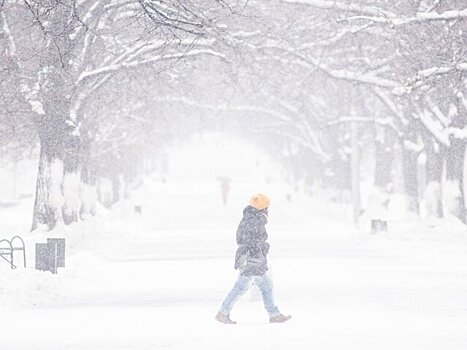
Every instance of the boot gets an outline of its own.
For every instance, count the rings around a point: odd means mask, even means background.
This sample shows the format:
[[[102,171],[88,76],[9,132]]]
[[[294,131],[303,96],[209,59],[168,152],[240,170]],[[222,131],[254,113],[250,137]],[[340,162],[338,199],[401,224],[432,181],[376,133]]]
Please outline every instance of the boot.
[[[220,312],[219,311],[215,318],[218,321],[225,324],[235,324],[238,323],[230,319],[229,315],[225,315]]]
[[[289,320],[292,316],[289,315],[287,316],[280,314],[276,316],[270,318],[270,323],[283,323]]]

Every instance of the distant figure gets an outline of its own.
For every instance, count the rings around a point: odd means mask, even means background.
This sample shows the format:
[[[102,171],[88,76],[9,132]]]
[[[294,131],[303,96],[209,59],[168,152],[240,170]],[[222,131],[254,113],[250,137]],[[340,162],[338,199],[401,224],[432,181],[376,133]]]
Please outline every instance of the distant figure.
[[[267,255],[269,251],[269,243],[266,242],[268,235],[265,228],[268,220],[268,208],[271,200],[266,196],[262,194],[256,194],[251,197],[249,205],[243,210],[243,217],[238,227],[236,235],[236,239],[238,246],[235,258],[235,269],[238,269],[240,273],[233,287],[225,299],[218,313],[215,318],[219,322],[227,324],[236,324],[236,322],[230,319],[230,313],[234,305],[243,294],[245,294],[254,282],[260,288],[265,308],[268,313],[270,323],[283,323],[292,317],[281,314],[273,299],[273,287],[271,279],[267,273],[268,269],[267,262]]]
[[[135,205],[134,208],[135,213],[141,215],[142,213],[142,206],[140,205]]]
[[[227,177],[218,177],[219,182],[220,180],[221,186],[221,191],[222,201],[224,205],[224,207],[227,203],[229,193],[230,189],[230,185],[231,179]]]
[[[384,232],[388,231],[388,214],[389,194],[387,190],[375,187],[369,197],[368,202],[368,207],[367,212],[369,217],[371,221],[371,233],[374,234],[380,232]]]

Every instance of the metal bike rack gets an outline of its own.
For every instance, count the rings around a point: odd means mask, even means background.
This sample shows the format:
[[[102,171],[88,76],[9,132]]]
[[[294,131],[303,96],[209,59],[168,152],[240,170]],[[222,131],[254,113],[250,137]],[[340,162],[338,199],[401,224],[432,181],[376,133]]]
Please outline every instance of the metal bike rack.
[[[0,240],[0,257],[8,263],[10,264],[11,269],[16,269],[17,267],[14,262],[14,252],[19,251],[23,251],[23,264],[26,269],[26,257],[25,244],[22,238],[18,236],[14,236],[11,240],[4,239]],[[20,245],[16,246],[14,242],[19,241]]]

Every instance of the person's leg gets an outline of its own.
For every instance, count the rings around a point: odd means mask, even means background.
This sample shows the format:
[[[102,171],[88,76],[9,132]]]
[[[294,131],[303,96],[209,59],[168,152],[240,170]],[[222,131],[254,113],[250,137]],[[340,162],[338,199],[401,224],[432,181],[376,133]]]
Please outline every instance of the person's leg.
[[[225,299],[219,311],[221,313],[224,315],[229,315],[235,303],[241,296],[247,292],[251,285],[253,280],[253,277],[239,275],[238,278],[233,287]]]
[[[272,281],[267,272],[261,277],[256,277],[255,280],[256,285],[260,288],[262,295],[264,305],[268,313],[270,318],[280,315],[279,309],[275,304],[273,298],[273,288]]]

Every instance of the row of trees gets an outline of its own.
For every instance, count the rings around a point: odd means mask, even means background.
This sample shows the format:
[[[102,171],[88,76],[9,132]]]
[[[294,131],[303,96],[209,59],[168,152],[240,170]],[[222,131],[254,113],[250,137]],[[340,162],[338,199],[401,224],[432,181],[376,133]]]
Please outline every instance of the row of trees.
[[[43,224],[52,229],[58,221],[74,222],[92,206],[84,205],[81,188],[95,187],[97,175],[115,177],[123,172],[119,167],[130,168],[134,165],[121,161],[134,158],[125,156],[130,146],[141,147],[133,142],[138,139],[152,120],[146,118],[143,122],[133,119],[133,106],[119,104],[122,95],[117,89],[125,86],[121,80],[131,80],[135,74],[143,74],[149,69],[154,77],[181,59],[206,55],[220,55],[215,47],[214,17],[218,11],[225,11],[226,5],[221,1],[207,1],[197,5],[175,1],[155,1],[150,0],[130,1],[57,0],[37,1],[3,1],[0,9],[1,47],[2,91],[11,101],[6,100],[1,112],[5,122],[5,138],[11,141],[24,140],[18,130],[26,129],[38,137],[40,148],[39,163],[32,230]],[[25,120],[16,119],[24,110]],[[212,30],[212,38],[206,39]]]
[[[418,214],[420,210],[419,165],[421,158],[425,158],[426,185],[424,184],[428,215],[442,216],[446,208],[464,222],[466,221],[463,177],[466,135],[464,130],[467,114],[466,90],[467,86],[467,9],[464,1],[338,1],[284,0],[276,3],[280,10],[275,13],[287,13],[293,8],[293,16],[280,16],[269,21],[266,41],[257,40],[254,44],[265,52],[260,62],[253,57],[254,72],[264,72],[260,81],[270,81],[260,89],[261,98],[276,115],[269,114],[263,123],[275,134],[283,134],[285,144],[294,144],[297,171],[308,168],[302,176],[325,178],[329,177],[346,187],[350,187],[351,141],[351,128],[357,131],[360,150],[366,150],[370,145],[373,151],[374,183],[383,192],[387,191],[396,177],[403,177],[409,210]],[[402,160],[401,174],[394,174],[397,150]],[[310,153],[313,159],[303,164]]]
[[[466,87],[467,71],[466,34],[467,10],[463,1],[343,1],[283,0],[269,2],[251,1],[238,20],[230,26],[230,40],[235,43],[240,59],[231,63],[236,73],[228,79],[234,90],[226,89],[228,101],[213,106],[197,105],[237,117],[242,128],[246,125],[249,132],[267,134],[267,145],[276,155],[282,153],[293,171],[299,176],[346,188],[351,188],[352,128],[358,139],[357,149],[364,153],[373,152],[374,184],[382,194],[391,189],[395,178],[403,178],[408,210],[419,215],[421,196],[427,203],[427,215],[443,216],[446,209],[465,222],[464,176],[465,140],[464,124],[467,116]],[[426,184],[420,184],[420,163],[425,158]],[[197,103],[184,101],[192,106]]]
[[[466,222],[463,176],[466,140],[464,130],[467,113],[466,89],[467,85],[467,54],[466,49],[467,9],[463,1],[435,1],[364,2],[343,12],[335,6],[326,6],[335,14],[341,33],[351,32],[350,45],[341,45],[348,47],[346,67],[339,71],[349,81],[363,81],[359,88],[352,87],[353,91],[352,98],[361,101],[353,104],[348,112],[351,118],[359,117],[375,119],[376,129],[375,138],[375,185],[385,189],[391,178],[388,174],[393,167],[392,163],[395,142],[399,143],[402,154],[405,189],[409,202],[409,210],[419,213],[419,193],[417,177],[417,162],[422,153],[426,158],[426,200],[431,203],[427,209],[429,215],[443,216],[443,202],[448,210],[462,220]],[[303,1],[304,6],[323,7],[321,2]],[[441,187],[443,173],[447,181],[443,192]],[[377,97],[361,99],[355,96],[370,95]],[[442,192],[446,198],[442,201]]]
[[[32,229],[42,224],[52,229],[57,221],[72,222],[93,211],[89,200],[99,179],[108,178],[116,187],[120,176],[130,179],[137,174],[145,157],[174,137],[188,135],[206,127],[236,128],[265,141],[264,146],[283,156],[293,173],[312,180],[322,179],[331,186],[350,187],[351,129],[358,132],[358,146],[363,150],[372,144],[375,185],[385,191],[394,177],[394,150],[399,150],[403,165],[401,169],[410,210],[419,213],[418,163],[422,154],[426,158],[427,192],[433,198],[429,214],[442,216],[447,203],[449,210],[465,222],[463,173],[466,135],[464,129],[467,112],[466,7],[462,0],[359,1],[303,0],[244,1],[236,0],[177,1],[173,0],[105,1],[92,0],[30,1],[11,0],[0,3],[0,105],[1,143],[5,150],[24,152],[36,135],[40,145],[39,168]],[[442,192],[449,195],[447,201],[442,201]]]

